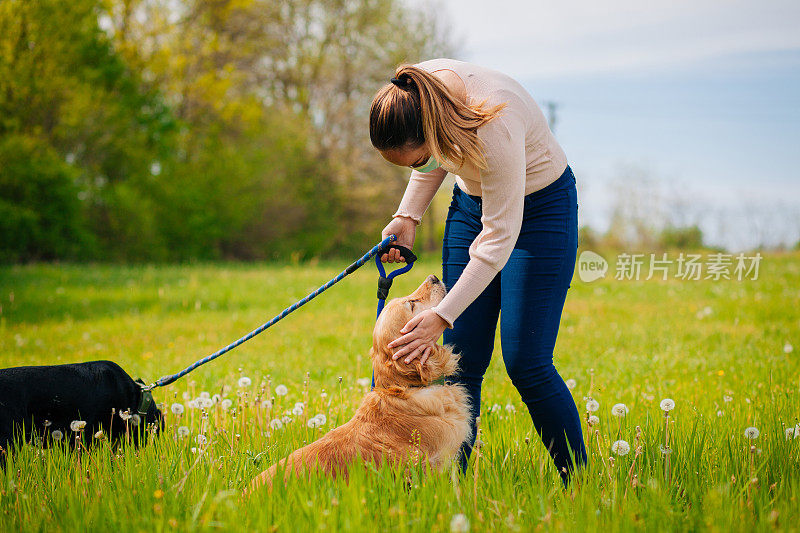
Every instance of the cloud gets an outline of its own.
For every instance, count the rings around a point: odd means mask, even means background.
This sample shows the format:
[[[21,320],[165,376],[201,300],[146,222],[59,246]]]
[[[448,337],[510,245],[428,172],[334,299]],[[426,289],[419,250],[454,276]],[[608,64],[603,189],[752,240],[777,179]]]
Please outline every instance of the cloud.
[[[678,0],[655,4],[632,0],[544,2],[517,0],[440,0],[438,6],[427,3],[423,8],[434,16],[446,16],[455,33],[464,43],[464,59],[498,69],[518,78],[538,78],[679,65],[733,53],[800,49],[800,32],[796,29],[800,16],[800,2],[781,0],[762,2],[750,0]],[[419,6],[421,0],[409,0]]]

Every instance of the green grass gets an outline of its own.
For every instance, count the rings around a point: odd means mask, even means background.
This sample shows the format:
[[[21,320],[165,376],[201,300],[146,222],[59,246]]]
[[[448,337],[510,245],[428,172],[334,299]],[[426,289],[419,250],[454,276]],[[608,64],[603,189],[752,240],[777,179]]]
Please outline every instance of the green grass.
[[[242,502],[239,489],[263,468],[352,415],[365,390],[356,380],[369,376],[368,352],[375,309],[375,271],[367,266],[263,334],[155,395],[167,405],[208,392],[231,398],[238,409],[225,411],[217,404],[206,419],[190,408],[180,420],[169,414],[165,433],[140,450],[101,443],[80,453],[26,446],[18,450],[0,477],[0,530],[96,530],[137,531],[188,530],[449,530],[454,515],[465,514],[473,530],[739,530],[800,529],[800,439],[785,439],[785,428],[796,425],[800,413],[800,253],[765,256],[757,281],[574,281],[568,295],[556,351],[556,366],[565,379],[575,379],[574,399],[583,414],[588,395],[599,401],[600,425],[585,432],[591,461],[568,492],[563,490],[522,404],[504,371],[499,345],[485,381],[482,423],[484,445],[478,469],[461,478],[450,471],[426,476],[412,471],[411,486],[388,468],[355,468],[349,483],[319,478],[297,481]],[[131,375],[151,380],[176,371],[244,334],[332,277],[345,263],[307,265],[79,266],[51,264],[0,268],[0,367],[108,359],[119,362]],[[280,415],[302,400],[307,410],[283,429],[270,431],[261,395],[272,396],[278,383],[289,387],[287,396],[276,396],[272,414]],[[394,284],[392,295],[409,293],[428,273],[441,271],[435,259],[424,260]],[[609,449],[619,437],[642,451],[618,457]],[[320,412],[329,420],[323,429],[309,429],[304,420]],[[666,424],[658,402],[667,396],[677,403]],[[611,405],[623,401],[631,411],[622,421],[611,416]],[[669,475],[661,452],[667,424],[671,449]],[[757,426],[761,435],[751,443],[743,434],[746,427]],[[243,390],[236,385],[240,376],[250,376],[254,384]],[[189,426],[190,437],[177,437],[177,426]],[[209,443],[200,447],[195,439],[202,431]]]

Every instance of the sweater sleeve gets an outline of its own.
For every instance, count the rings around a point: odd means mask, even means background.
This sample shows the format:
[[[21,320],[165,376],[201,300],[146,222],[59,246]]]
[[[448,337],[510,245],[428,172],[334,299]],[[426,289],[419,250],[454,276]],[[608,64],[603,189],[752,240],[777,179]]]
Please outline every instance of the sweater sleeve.
[[[432,309],[452,327],[455,320],[486,288],[509,259],[520,232],[524,208],[526,173],[525,128],[523,118],[507,108],[503,113],[480,128],[478,134],[485,144],[487,168],[481,171],[482,208],[482,230],[469,247],[470,258],[460,277],[442,301]]]
[[[435,194],[441,185],[447,173],[442,167],[440,167],[424,174],[413,169],[404,194],[397,210],[391,217],[402,216],[408,217],[414,220],[416,224],[420,224],[422,216],[429,206]]]

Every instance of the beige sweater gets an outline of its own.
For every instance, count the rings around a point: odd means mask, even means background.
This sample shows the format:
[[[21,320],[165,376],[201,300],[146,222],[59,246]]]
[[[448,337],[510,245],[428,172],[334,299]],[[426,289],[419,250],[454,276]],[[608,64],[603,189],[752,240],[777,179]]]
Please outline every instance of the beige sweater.
[[[454,321],[485,289],[509,259],[519,234],[523,216],[524,196],[557,180],[567,167],[566,156],[554,137],[543,114],[532,97],[518,82],[500,72],[469,63],[440,57],[416,65],[428,71],[451,70],[465,83],[468,104],[476,104],[486,100],[489,106],[506,102],[507,106],[498,117],[478,129],[478,135],[485,145],[485,155],[488,167],[482,171],[473,166],[460,169],[455,177],[457,186],[468,194],[482,197],[482,229],[469,248],[470,259],[458,280],[440,304],[432,309],[452,326]],[[428,173],[411,172],[410,180],[398,209],[393,216],[406,216],[419,223],[448,171],[456,170],[441,167]]]

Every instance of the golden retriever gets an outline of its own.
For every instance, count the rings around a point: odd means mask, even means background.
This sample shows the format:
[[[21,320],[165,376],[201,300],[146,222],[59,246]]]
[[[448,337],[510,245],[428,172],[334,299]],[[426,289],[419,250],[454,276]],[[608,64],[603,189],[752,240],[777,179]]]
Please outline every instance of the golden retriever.
[[[437,345],[425,364],[421,365],[418,358],[406,365],[402,359],[392,360],[393,350],[386,345],[400,335],[400,329],[415,315],[438,304],[446,293],[443,283],[431,274],[412,294],[388,301],[374,327],[372,347],[370,351],[375,382],[375,388],[367,394],[351,420],[332,430],[316,441],[295,451],[254,478],[245,492],[250,493],[264,485],[271,489],[274,478],[279,471],[285,471],[284,482],[293,474],[320,472],[333,476],[347,476],[349,466],[358,456],[377,465],[384,461],[392,463],[414,462],[422,458],[434,469],[441,469],[453,457],[470,434],[468,397],[462,386],[454,384],[432,384],[435,380],[454,373],[457,368],[458,358],[449,347]]]

